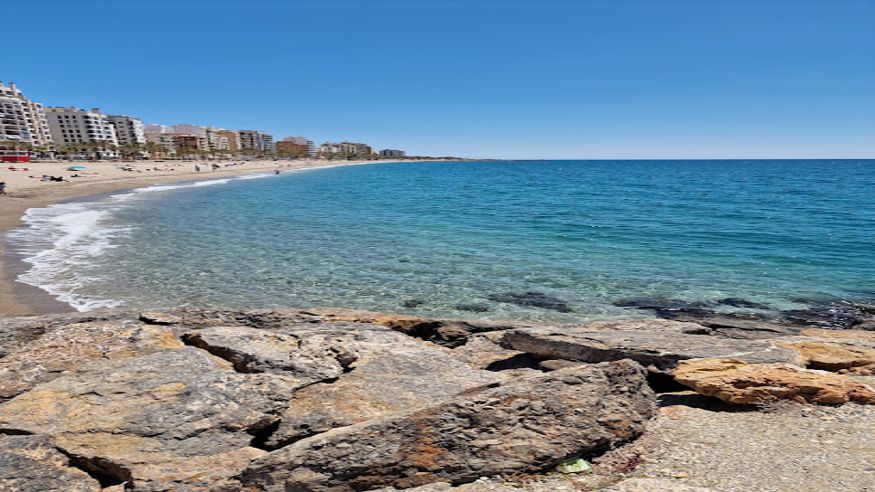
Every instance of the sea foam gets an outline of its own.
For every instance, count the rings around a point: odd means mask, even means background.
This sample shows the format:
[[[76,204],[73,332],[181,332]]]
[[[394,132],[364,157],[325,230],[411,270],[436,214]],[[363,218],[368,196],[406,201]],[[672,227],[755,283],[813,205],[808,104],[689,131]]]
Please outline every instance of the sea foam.
[[[26,271],[17,276],[17,281],[40,288],[59,301],[66,303],[79,311],[122,306],[124,301],[108,298],[96,298],[82,292],[82,288],[94,279],[83,273],[87,266],[98,264],[107,251],[115,247],[118,240],[128,235],[136,227],[129,224],[123,225],[113,220],[116,213],[123,207],[130,206],[140,195],[227,184],[232,181],[269,177],[274,174],[257,173],[238,177],[143,187],[93,200],[84,200],[59,203],[45,207],[28,209],[22,218],[23,226],[9,231],[6,236],[10,251],[18,258],[29,266]]]

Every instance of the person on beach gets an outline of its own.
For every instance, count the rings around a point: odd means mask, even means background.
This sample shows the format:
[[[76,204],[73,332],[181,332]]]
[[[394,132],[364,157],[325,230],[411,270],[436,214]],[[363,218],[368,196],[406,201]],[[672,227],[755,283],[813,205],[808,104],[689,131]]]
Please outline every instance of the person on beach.
[[[200,172],[200,167],[197,163],[196,165],[195,163],[194,168],[196,172]]]
[[[5,181],[0,181],[0,195],[5,195],[6,193],[6,185]]]

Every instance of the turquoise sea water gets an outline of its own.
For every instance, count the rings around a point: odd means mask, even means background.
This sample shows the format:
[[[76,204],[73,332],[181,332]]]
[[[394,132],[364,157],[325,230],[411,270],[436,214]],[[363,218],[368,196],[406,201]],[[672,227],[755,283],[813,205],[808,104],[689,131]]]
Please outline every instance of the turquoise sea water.
[[[559,321],[647,315],[612,305],[619,299],[652,295],[700,302],[733,296],[787,310],[811,299],[871,299],[875,294],[875,161],[757,161],[556,161],[378,164],[284,173],[280,175],[160,187],[29,211],[26,226],[9,234],[13,249],[30,264],[20,280],[37,285],[82,310],[102,306],[167,307],[180,305],[250,307],[327,305],[442,316]],[[508,303],[507,296],[534,292],[567,302],[567,311]]]

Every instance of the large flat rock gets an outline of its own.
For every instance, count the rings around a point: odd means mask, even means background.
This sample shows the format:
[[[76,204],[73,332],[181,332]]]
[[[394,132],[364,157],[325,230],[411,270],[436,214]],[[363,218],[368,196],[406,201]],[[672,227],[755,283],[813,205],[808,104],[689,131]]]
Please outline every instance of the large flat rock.
[[[0,399],[11,398],[41,383],[50,381],[63,373],[75,370],[81,366],[103,360],[128,358],[183,346],[168,330],[128,320],[110,321],[94,321],[67,325],[61,330],[53,330],[0,359]]]
[[[838,404],[853,402],[864,404],[875,404],[875,390],[862,383],[843,375],[823,371],[803,369],[785,364],[749,364],[735,359],[701,359],[681,362],[673,373],[675,380],[706,396],[712,396],[729,403],[746,405],[770,403],[781,400],[788,400],[801,403]]]
[[[563,369],[535,377],[517,378],[466,391],[447,401],[408,413],[333,430],[292,444],[255,461],[241,476],[242,487],[246,490],[332,492],[360,491],[390,486],[398,488],[412,487],[434,482],[467,483],[483,476],[545,469],[570,456],[593,452],[637,436],[655,410],[654,396],[646,383],[646,373],[640,365],[629,360]]]
[[[586,325],[574,327],[544,327],[508,330],[501,333],[500,343],[503,347],[528,353],[542,359],[561,359],[594,363],[628,358],[637,361],[652,371],[665,373],[675,367],[680,360],[719,357],[739,359],[748,362],[770,363],[779,362],[801,364],[805,362],[800,354],[792,350],[778,347],[769,340],[751,340],[726,338],[701,334],[691,334],[678,327],[654,330],[635,329],[623,329],[620,324],[613,329],[591,328]]]
[[[435,404],[464,390],[500,381],[502,377],[497,373],[473,368],[436,349],[430,348],[420,343],[408,347],[403,343],[393,347],[393,352],[354,363],[352,370],[330,383],[314,384],[295,392],[286,411],[282,414],[280,425],[267,442],[270,446],[279,446],[318,433]]]
[[[52,444],[100,473],[124,481],[131,481],[143,490],[206,490],[243,467],[253,458],[265,452],[251,447],[257,433],[275,422],[277,413],[284,408],[293,388],[282,377],[266,374],[239,374],[225,361],[193,347],[185,347],[132,358],[104,361],[44,383],[0,406],[0,431],[48,435]]]

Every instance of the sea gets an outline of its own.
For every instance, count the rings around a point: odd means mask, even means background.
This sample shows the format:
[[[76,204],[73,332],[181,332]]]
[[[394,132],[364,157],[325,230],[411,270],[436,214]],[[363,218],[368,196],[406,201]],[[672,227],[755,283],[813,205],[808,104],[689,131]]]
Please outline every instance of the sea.
[[[239,308],[334,306],[442,317],[558,322],[653,316],[648,312],[628,307],[629,299],[669,299],[731,311],[752,309],[780,311],[833,300],[872,300],[875,296],[875,160],[571,160],[555,161],[401,162],[294,171],[147,187],[127,192],[86,198],[28,210],[22,226],[3,237],[12,255],[25,266],[16,280],[36,287],[82,312],[101,307],[162,308],[185,306]]]

